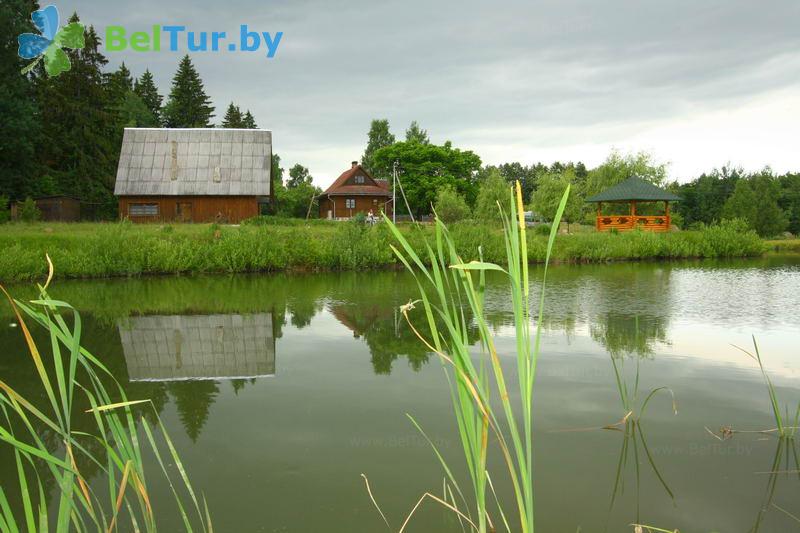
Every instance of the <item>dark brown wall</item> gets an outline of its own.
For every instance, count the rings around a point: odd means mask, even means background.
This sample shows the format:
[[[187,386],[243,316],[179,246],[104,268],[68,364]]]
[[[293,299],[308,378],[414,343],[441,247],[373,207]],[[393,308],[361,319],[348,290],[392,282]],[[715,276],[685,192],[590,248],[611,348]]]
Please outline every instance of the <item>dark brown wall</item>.
[[[367,214],[371,208],[375,216],[379,216],[383,209],[389,217],[392,212],[391,203],[383,205],[389,198],[382,196],[331,196],[320,199],[320,204],[319,217],[325,220],[328,216],[328,210],[332,211],[332,216],[339,218],[349,218],[360,212]],[[347,197],[356,199],[355,209],[345,209]],[[335,214],[333,213],[334,209],[333,201],[335,204]]]
[[[52,198],[42,198],[35,201],[37,207],[41,212],[41,219],[45,221],[78,221],[80,218],[80,202],[76,199],[65,197],[56,197]]]
[[[197,222],[217,222],[238,223],[247,218],[255,217],[260,213],[256,196],[133,196],[119,197],[119,212],[121,218],[128,218],[134,222],[165,222],[174,221]],[[159,216],[129,216],[129,206],[132,203],[159,204]],[[178,216],[178,203],[186,203],[191,204],[191,216],[180,220]]]

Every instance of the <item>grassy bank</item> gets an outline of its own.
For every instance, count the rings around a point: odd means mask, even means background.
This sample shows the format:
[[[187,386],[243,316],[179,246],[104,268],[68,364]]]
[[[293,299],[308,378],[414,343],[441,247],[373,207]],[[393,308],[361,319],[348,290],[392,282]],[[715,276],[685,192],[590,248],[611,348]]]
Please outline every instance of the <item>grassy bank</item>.
[[[780,254],[800,254],[800,239],[796,238],[791,239],[779,239],[766,241],[766,244],[770,252],[774,252]]]
[[[8,224],[0,226],[0,281],[7,282],[40,279],[46,274],[45,253],[51,254],[58,277],[100,277],[182,273],[279,271],[284,270],[347,270],[390,266],[398,264],[389,247],[392,239],[384,224],[371,227],[349,223],[316,222],[311,224],[278,224],[231,227],[211,225],[134,225],[129,223],[79,224]],[[637,232],[618,234],[583,233],[559,236],[553,251],[555,261],[593,262],[620,260],[731,257],[757,256],[768,247],[753,233],[741,233],[730,227],[718,226],[702,230],[659,234]],[[506,254],[500,229],[470,224],[453,225],[451,231],[456,247],[465,260],[475,259],[480,245],[486,261],[503,262]],[[528,257],[531,262],[543,262],[548,238],[528,232]],[[431,227],[403,226],[402,232],[413,246],[420,250],[424,235],[432,235]]]

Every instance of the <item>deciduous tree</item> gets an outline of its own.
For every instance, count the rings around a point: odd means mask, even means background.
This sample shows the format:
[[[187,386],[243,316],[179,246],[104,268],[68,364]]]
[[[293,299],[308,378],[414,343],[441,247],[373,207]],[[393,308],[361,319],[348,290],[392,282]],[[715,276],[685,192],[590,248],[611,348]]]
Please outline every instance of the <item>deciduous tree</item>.
[[[474,202],[475,192],[473,177],[480,167],[481,159],[473,152],[454,149],[449,141],[442,146],[430,144],[399,142],[380,149],[374,154],[373,165],[379,175],[390,175],[393,164],[397,160],[401,185],[413,213],[418,216],[430,213],[432,205],[435,201],[438,190],[449,184],[470,203]],[[401,199],[401,192],[398,186],[397,210],[401,212],[405,211],[405,204]]]
[[[390,146],[395,143],[395,136],[390,132],[388,119],[376,119],[372,120],[368,134],[368,142],[361,161],[362,166],[376,178],[388,179],[388,175],[385,166],[381,169],[377,168],[374,158],[374,154],[382,148]]]

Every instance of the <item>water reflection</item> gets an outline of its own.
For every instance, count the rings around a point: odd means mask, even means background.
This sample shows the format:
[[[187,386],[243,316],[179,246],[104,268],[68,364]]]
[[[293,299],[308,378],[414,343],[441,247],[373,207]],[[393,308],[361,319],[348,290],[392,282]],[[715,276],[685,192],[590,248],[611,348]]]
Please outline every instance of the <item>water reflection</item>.
[[[590,334],[593,340],[601,344],[613,358],[620,358],[626,356],[635,356],[641,358],[653,358],[656,343],[668,344],[667,333],[667,322],[665,317],[651,316],[643,317],[626,315],[616,312],[609,312],[600,316],[590,324]]]
[[[271,314],[263,313],[250,315],[229,314],[225,315],[185,315],[132,317],[117,324],[130,381],[168,381],[238,379],[271,376],[275,375],[275,344]]]
[[[207,490],[215,521],[222,530],[241,530],[243,516],[274,531],[370,531],[381,527],[357,473],[369,472],[377,484],[393,487],[381,502],[397,516],[424,490],[441,483],[438,464],[403,414],[423,417],[433,440],[455,446],[458,441],[447,389],[437,365],[394,310],[418,295],[414,279],[399,271],[337,274],[191,277],[54,283],[50,294],[75,305],[83,314],[85,344],[125,386],[130,399],[150,398],[180,450],[197,486]],[[761,376],[738,352],[726,357],[728,343],[746,343],[750,333],[762,334],[777,387],[796,391],[798,367],[794,345],[800,317],[788,311],[800,307],[800,268],[748,262],[739,264],[632,264],[556,267],[550,271],[536,404],[538,429],[537,498],[541,498],[540,529],[550,531],[598,530],[629,531],[633,519],[682,530],[782,532],[797,524],[779,509],[798,515],[799,483],[795,448],[774,449],[773,442],[754,439],[755,446],[731,450],[713,441],[702,428],[716,420],[732,426],[766,427],[772,419]],[[23,395],[47,406],[22,338],[6,307],[0,307],[0,374]],[[508,291],[503,279],[488,277],[486,317],[496,332],[505,358],[515,349]],[[674,389],[682,411],[674,417],[667,392],[656,395],[647,410],[643,425],[621,424],[617,433],[598,428],[619,420],[632,408],[640,413],[649,392],[663,385]],[[0,468],[0,487],[15,486],[14,469]],[[421,531],[445,531],[441,524],[420,516]],[[56,447],[59,437],[43,425],[35,430]],[[7,447],[0,447],[0,465],[14,465]],[[12,291],[21,300],[36,294],[26,286]],[[79,394],[73,410],[81,414],[89,407]],[[555,428],[594,428],[578,433],[549,432]],[[169,488],[153,484],[154,497],[167,496]],[[80,464],[80,470],[91,477],[98,466]],[[165,531],[181,529],[166,516]],[[49,345],[47,337],[37,329],[40,347]],[[769,298],[758,296],[761,285],[769,288]],[[281,372],[276,372],[276,352],[281,351]],[[86,419],[76,415],[75,428],[80,430]],[[501,500],[510,496],[498,479]],[[58,491],[45,480],[45,491]],[[309,506],[325,511],[308,514]]]

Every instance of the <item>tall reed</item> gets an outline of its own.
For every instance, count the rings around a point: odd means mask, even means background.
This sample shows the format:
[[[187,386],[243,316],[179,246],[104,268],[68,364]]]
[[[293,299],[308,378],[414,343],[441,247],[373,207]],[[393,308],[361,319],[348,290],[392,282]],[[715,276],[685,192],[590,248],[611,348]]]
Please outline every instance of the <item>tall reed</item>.
[[[800,401],[794,411],[793,417],[790,417],[788,404],[784,405],[784,411],[782,414],[775,388],[764,366],[755,336],[752,336],[754,352],[750,352],[735,345],[735,347],[756,361],[763,377],[766,385],[773,416],[776,424],[775,430],[781,439],[793,439],[797,432],[800,421]]]
[[[516,183],[516,190],[510,190],[508,210],[498,205],[503,224],[505,267],[483,261],[479,250],[479,261],[463,262],[448,228],[437,217],[434,246],[425,241],[421,255],[394,225],[386,220],[400,247],[391,247],[398,258],[413,275],[418,285],[420,299],[401,308],[408,324],[427,347],[442,358],[451,389],[453,408],[472,488],[473,504],[468,502],[451,469],[439,451],[431,443],[452,488],[445,491],[443,504],[454,510],[477,532],[494,531],[501,526],[510,533],[512,528],[486,469],[490,440],[496,440],[512,484],[519,524],[518,530],[527,533],[534,532],[533,455],[532,415],[535,375],[539,351],[547,267],[561,216],[569,193],[569,187],[564,193],[548,241],[538,306],[539,312],[535,335],[531,334],[531,309],[526,230],[520,184]],[[514,387],[507,378],[483,309],[486,271],[499,271],[507,277],[514,316],[517,381]],[[468,324],[476,325],[480,335],[481,354],[474,360],[467,332]],[[427,322],[419,327],[409,319],[408,311],[421,303]],[[498,516],[493,521],[487,502],[489,493],[494,495]],[[492,385],[496,388],[499,398],[499,411],[492,403]],[[512,400],[512,392],[519,394],[519,401]],[[466,512],[456,510],[463,504]]]
[[[4,488],[0,486],[0,532],[32,531],[117,531],[123,520],[127,524],[124,529],[135,531],[156,531],[153,500],[148,489],[140,440],[142,434],[161,469],[171,489],[186,531],[212,531],[210,516],[204,498],[201,507],[176,450],[155,410],[150,421],[135,412],[150,400],[128,400],[122,387],[101,361],[81,346],[82,321],[79,313],[67,303],[48,297],[47,288],[53,272],[51,263],[48,283],[39,287],[39,299],[24,303],[16,300],[1,286],[23,335],[40,382],[45,405],[39,405],[18,393],[13,385],[0,380],[0,441],[10,445],[14,455],[22,509],[14,509]],[[25,316],[45,329],[50,341],[50,353],[40,351],[26,322]],[[163,453],[156,441],[157,436],[163,439],[168,451],[166,457],[178,469],[179,483],[172,483]],[[45,487],[53,480],[57,491],[54,507],[47,507],[50,500]],[[195,516],[191,519],[183,501],[188,494]],[[79,405],[89,406],[85,413],[78,410]],[[97,474],[84,475],[81,470]],[[105,383],[113,384],[110,391]]]

